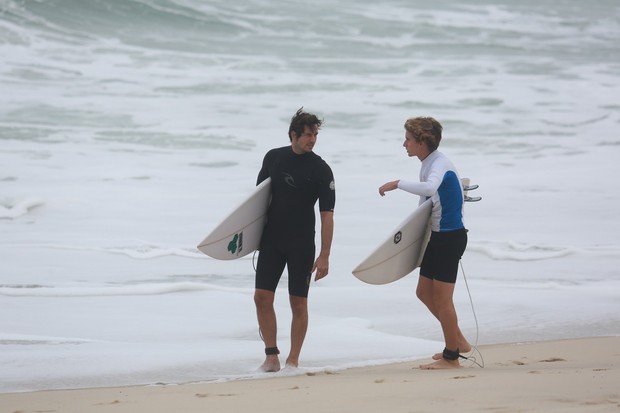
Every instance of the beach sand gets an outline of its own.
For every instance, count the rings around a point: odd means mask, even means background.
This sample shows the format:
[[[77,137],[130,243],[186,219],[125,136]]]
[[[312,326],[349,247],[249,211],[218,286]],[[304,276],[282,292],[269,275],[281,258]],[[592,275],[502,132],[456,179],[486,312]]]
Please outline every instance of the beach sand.
[[[417,368],[430,360],[280,377],[212,383],[121,387],[0,394],[0,409],[2,413],[38,413],[45,412],[82,413],[112,412],[116,413],[227,412],[322,412],[519,412],[620,412],[620,336],[481,346],[485,367],[481,368],[465,360],[461,369],[438,371],[424,371]]]

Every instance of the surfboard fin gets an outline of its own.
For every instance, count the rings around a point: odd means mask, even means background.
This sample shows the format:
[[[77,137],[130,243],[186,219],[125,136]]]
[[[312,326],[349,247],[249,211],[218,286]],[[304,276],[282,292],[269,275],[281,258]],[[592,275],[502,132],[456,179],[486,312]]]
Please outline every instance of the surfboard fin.
[[[472,197],[468,196],[468,191],[471,191],[479,188],[479,184],[474,184],[470,185],[469,182],[469,178],[466,178],[462,180],[463,187],[462,185],[464,196],[464,201],[467,202],[477,202],[483,199],[481,198],[483,197]]]
[[[467,202],[477,202],[483,199],[481,198],[483,197],[471,197],[466,195],[465,197],[464,195],[464,201]]]

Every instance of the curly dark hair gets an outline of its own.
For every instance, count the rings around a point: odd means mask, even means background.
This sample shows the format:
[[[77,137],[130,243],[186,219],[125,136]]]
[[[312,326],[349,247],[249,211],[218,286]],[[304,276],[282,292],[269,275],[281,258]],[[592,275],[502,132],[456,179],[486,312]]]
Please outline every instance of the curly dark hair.
[[[288,135],[290,140],[292,141],[291,131],[295,131],[297,137],[300,137],[303,133],[307,125],[310,128],[315,127],[319,130],[324,120],[318,118],[315,114],[304,112],[302,106],[291,119]]]

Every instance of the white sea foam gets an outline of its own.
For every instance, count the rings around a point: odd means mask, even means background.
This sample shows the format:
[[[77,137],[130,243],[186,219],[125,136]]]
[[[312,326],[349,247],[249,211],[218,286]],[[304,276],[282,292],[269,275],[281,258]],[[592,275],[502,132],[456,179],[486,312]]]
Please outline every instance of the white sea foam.
[[[35,198],[30,198],[22,200],[13,203],[6,203],[7,205],[0,204],[0,219],[14,219],[22,216],[28,213],[32,209],[39,206],[44,205],[45,202],[41,199]]]

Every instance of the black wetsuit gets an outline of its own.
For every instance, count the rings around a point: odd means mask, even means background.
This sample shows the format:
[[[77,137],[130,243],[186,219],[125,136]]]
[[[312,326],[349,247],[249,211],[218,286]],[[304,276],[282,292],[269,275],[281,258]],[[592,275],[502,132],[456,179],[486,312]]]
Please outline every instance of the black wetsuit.
[[[289,294],[296,296],[307,297],[312,269],[315,257],[315,225],[316,221],[314,207],[318,199],[320,211],[333,211],[335,204],[335,190],[332,170],[321,157],[312,152],[300,155],[294,154],[291,145],[271,150],[266,154],[257,179],[257,185],[271,176],[271,186],[272,198],[267,217],[267,223],[262,236],[256,274],[256,288],[275,291],[285,265],[288,266],[289,282]]]

